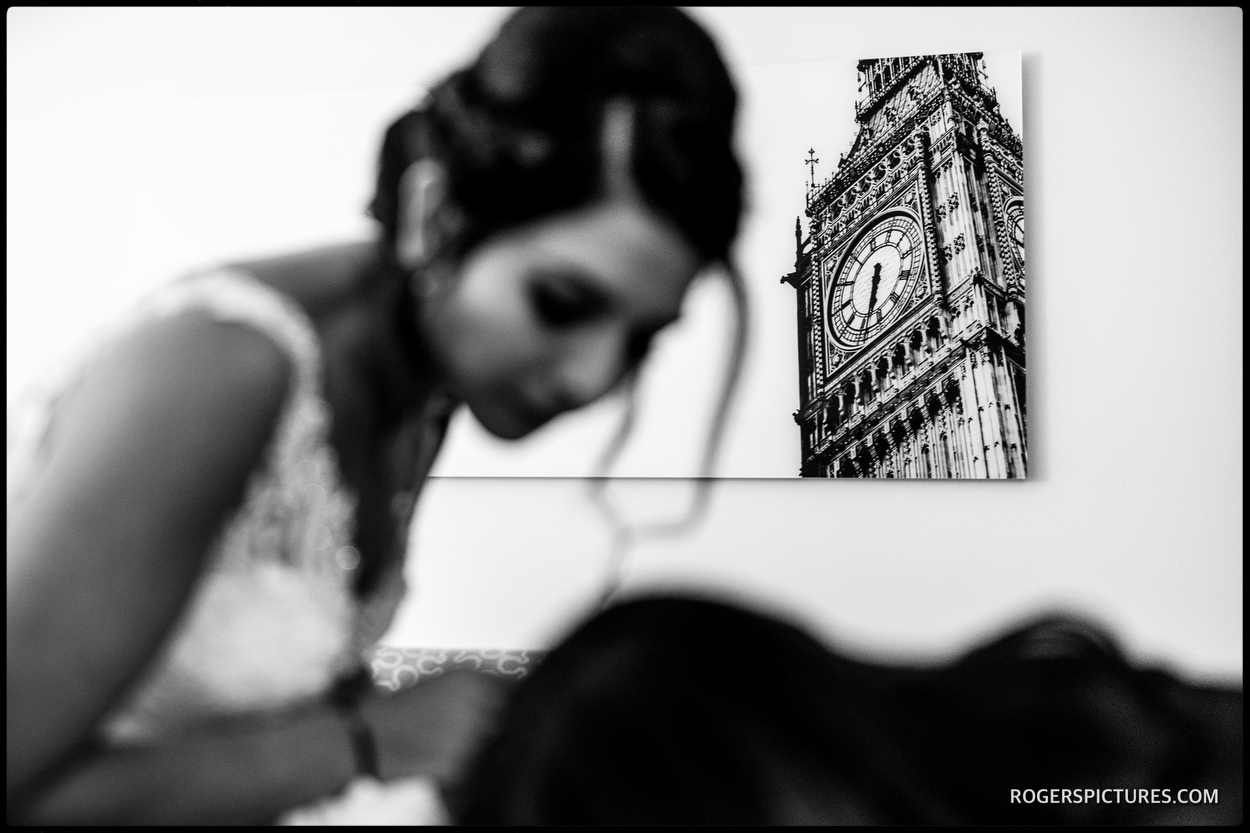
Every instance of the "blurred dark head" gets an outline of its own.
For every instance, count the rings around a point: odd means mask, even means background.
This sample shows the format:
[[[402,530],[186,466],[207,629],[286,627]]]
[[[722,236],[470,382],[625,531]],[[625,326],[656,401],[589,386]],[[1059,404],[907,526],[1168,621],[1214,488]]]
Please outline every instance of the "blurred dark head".
[[[461,799],[465,823],[544,824],[673,824],[872,823],[894,818],[873,802],[898,790],[909,790],[906,763],[891,745],[883,707],[858,664],[842,660],[795,625],[744,608],[703,599],[656,597],[623,603],[595,617],[555,648],[517,692],[499,735],[480,760]],[[874,796],[863,789],[866,768],[882,780]]]
[[[1192,819],[1202,823],[1241,816],[1241,690],[1192,687],[1163,672],[1134,670],[1102,631],[1071,617],[1046,617],[993,639],[951,663],[905,666],[848,659],[776,616],[704,599],[658,597],[625,602],[593,618],[552,651],[518,690],[499,728],[451,802],[459,821],[489,824],[777,824],[1118,823]],[[1220,787],[1223,805],[1182,809],[1135,804],[1012,804],[1010,790],[1049,787]]]

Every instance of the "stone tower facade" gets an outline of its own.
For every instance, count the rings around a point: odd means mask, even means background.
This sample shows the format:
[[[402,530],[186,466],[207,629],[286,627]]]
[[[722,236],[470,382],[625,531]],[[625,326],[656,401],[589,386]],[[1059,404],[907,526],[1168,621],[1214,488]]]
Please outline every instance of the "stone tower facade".
[[[800,409],[793,415],[801,433],[802,477],[952,478],[1024,478],[1027,473],[1023,155],[1021,140],[1005,119],[986,75],[982,52],[859,61],[856,138],[830,178],[810,188],[805,209],[810,222],[806,241],[797,220],[795,270],[781,279],[796,291]]]

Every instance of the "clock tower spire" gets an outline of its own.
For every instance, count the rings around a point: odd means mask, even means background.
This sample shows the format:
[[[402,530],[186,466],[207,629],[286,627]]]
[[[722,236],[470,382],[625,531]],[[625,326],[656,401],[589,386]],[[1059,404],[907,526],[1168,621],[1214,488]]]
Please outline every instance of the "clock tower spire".
[[[793,415],[801,433],[802,476],[909,478],[1022,478],[1027,472],[1024,324],[1025,293],[1022,143],[1002,114],[986,74],[982,52],[865,59],[858,62],[859,95],[853,105],[858,133],[831,178],[817,188],[813,175],[806,201],[810,237],[797,243],[796,269],[783,280],[797,291],[800,409]]]

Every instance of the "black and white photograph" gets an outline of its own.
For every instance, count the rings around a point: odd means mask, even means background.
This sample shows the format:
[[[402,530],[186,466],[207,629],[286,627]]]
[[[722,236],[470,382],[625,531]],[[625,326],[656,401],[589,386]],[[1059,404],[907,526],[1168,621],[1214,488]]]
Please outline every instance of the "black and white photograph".
[[[988,80],[983,52],[865,59],[858,62],[857,134],[830,177],[817,184],[815,149],[808,149],[812,173],[805,212],[810,221],[808,237],[796,226],[794,271],[784,278],[796,291],[801,403],[793,418],[801,428],[803,476],[909,478],[1024,478],[1027,472],[1023,144]],[[1018,58],[994,61],[1017,125],[1020,121]]]
[[[1243,804],[1242,10],[1223,7],[27,7],[7,10],[6,821],[20,825],[312,825],[1241,824]]]

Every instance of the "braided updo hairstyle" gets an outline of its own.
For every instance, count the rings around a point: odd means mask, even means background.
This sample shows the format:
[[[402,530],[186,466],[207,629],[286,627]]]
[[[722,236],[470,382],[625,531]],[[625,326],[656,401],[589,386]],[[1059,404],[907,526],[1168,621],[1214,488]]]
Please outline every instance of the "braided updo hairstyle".
[[[400,177],[415,160],[433,157],[447,168],[449,196],[463,214],[463,229],[449,245],[450,255],[461,255],[492,234],[559,211],[578,209],[604,194],[602,131],[607,103],[621,98],[632,104],[633,136],[630,175],[647,206],[673,223],[706,262],[725,262],[740,223],[743,175],[731,144],[738,96],[719,51],[709,35],[683,11],[670,7],[525,7],[512,14],[472,64],[452,73],[431,89],[421,106],[398,119],[386,132],[370,214],[382,224],[384,243],[395,250]]]

